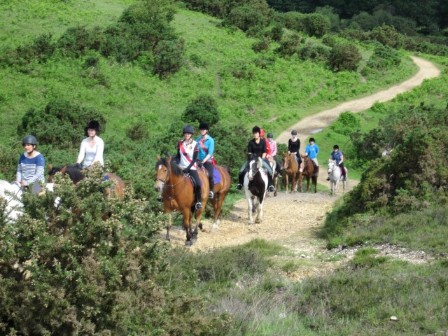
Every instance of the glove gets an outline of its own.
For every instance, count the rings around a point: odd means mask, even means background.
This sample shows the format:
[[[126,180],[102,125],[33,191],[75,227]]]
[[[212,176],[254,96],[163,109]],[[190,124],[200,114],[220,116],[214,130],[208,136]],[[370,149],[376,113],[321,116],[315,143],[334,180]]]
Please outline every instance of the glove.
[[[190,169],[183,169],[183,173],[186,174],[188,174],[189,170]]]
[[[198,161],[197,164],[198,167],[201,168],[203,167],[203,165],[202,161]]]

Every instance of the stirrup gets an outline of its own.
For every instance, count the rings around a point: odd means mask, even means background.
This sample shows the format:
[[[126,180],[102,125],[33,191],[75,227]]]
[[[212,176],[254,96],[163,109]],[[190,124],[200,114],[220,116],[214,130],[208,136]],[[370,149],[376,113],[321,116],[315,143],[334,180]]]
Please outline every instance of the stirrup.
[[[202,203],[201,202],[197,202],[195,205],[195,209],[197,210],[202,209]]]
[[[214,193],[215,192],[211,191],[209,193],[209,198],[212,199],[214,198]]]
[[[274,192],[275,190],[274,186],[272,185],[271,184],[268,188],[269,193],[270,192]]]

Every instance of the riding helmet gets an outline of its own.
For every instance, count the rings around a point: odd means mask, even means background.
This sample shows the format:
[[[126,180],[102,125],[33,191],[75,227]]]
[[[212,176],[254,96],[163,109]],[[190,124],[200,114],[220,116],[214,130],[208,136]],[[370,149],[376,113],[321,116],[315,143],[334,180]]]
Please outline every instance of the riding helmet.
[[[291,135],[297,135],[297,130],[292,130],[291,133]]]
[[[309,142],[315,142],[315,139],[313,137],[309,139]]]
[[[260,137],[264,137],[265,136],[265,132],[264,129],[260,129]]]
[[[199,126],[199,130],[207,130],[208,132],[209,128],[209,127],[207,123],[205,122],[201,122]]]
[[[255,133],[261,133],[261,131],[260,127],[256,126],[254,126],[252,130],[253,135]]]
[[[22,140],[22,145],[28,144],[37,145],[37,140],[35,136],[31,135],[26,135]]]
[[[334,149],[339,149],[339,146],[338,145],[334,145],[333,148]]]
[[[98,135],[100,130],[100,126],[99,122],[95,120],[91,120],[87,125],[85,128],[85,135],[88,136],[88,130],[91,129],[95,130],[96,134]]]
[[[189,133],[190,134],[194,134],[194,130],[193,126],[189,125],[185,125],[187,126],[184,126],[183,130],[183,134]]]
[[[272,139],[273,138],[273,134],[272,133],[268,133],[267,136],[267,138],[271,138]]]

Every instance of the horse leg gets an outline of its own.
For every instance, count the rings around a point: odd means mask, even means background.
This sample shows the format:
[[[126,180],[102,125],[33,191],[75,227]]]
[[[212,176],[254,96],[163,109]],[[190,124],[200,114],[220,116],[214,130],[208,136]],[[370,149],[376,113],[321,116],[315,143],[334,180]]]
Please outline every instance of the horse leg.
[[[248,210],[249,220],[248,224],[252,224],[254,223],[253,216],[254,204],[253,197],[249,197],[247,198],[248,206]]]
[[[314,186],[314,192],[317,193],[317,176],[313,176],[312,179],[312,183]]]
[[[288,192],[289,178],[289,177],[288,173],[285,173],[285,184],[286,182],[285,189],[286,193]]]
[[[262,204],[259,200],[258,202],[257,209],[257,214],[256,218],[255,223],[261,223],[263,219],[263,213]]]
[[[223,203],[227,192],[221,192],[217,195],[219,195],[219,197],[216,202],[215,211],[215,223],[213,224],[213,228],[218,228],[220,224],[220,220]]]
[[[170,234],[169,234],[171,226],[172,226],[172,214],[171,211],[168,215],[168,222],[167,227],[166,240],[170,241]]]
[[[191,224],[191,220],[192,214],[190,208],[187,208],[183,210],[183,225],[186,232],[186,240],[185,245],[187,246],[191,246],[193,242],[192,243],[191,237],[192,239]]]

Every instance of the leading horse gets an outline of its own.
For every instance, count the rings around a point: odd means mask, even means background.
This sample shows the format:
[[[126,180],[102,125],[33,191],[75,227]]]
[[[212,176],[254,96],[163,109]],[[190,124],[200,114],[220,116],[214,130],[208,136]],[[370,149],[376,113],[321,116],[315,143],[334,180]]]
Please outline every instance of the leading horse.
[[[249,162],[248,167],[249,167],[248,171],[245,175],[244,180],[244,188],[246,197],[248,204],[249,225],[254,223],[253,213],[256,213],[255,219],[255,223],[260,223],[263,219],[263,203],[266,197],[266,193],[268,185],[268,177],[267,173],[263,167],[263,162],[261,157],[252,157]]]
[[[156,170],[156,175],[155,190],[161,192],[162,197],[164,212],[169,214],[169,219],[167,229],[166,239],[170,240],[169,232],[172,224],[171,212],[177,210],[181,212],[183,216],[183,225],[186,232],[186,240],[185,245],[192,246],[192,239],[196,239],[198,232],[198,227],[203,227],[200,222],[202,215],[207,203],[209,192],[209,187],[208,178],[203,170],[199,169],[198,174],[201,180],[202,185],[201,196],[202,208],[195,211],[196,228],[192,229],[192,216],[196,203],[193,183],[189,176],[183,174],[182,170],[176,162],[169,156],[166,158],[157,157]]]
[[[300,181],[300,177],[299,166],[296,159],[296,154],[290,153],[283,153],[282,158],[282,168],[284,171],[285,180],[286,186],[286,192],[288,191],[289,181],[290,178],[291,180],[291,192],[293,192],[297,191],[297,185]]]
[[[343,177],[341,169],[336,163],[336,161],[330,159],[328,165],[328,170],[330,182],[330,194],[334,195],[337,191],[338,187],[340,181],[342,181],[343,187],[343,192],[345,192],[347,180],[348,172],[348,170],[344,167],[346,174],[345,178]]]
[[[310,191],[310,179],[314,187],[314,191],[316,194],[317,190],[317,180],[319,171],[319,167],[307,156],[306,155],[302,155],[302,162],[300,170],[301,170],[301,177],[299,182],[300,190],[301,192],[302,190],[302,183],[303,177],[305,177],[307,182],[306,192]]]
[[[76,184],[85,177],[82,170],[79,166],[75,165],[66,165],[59,167],[55,167],[50,164],[48,167],[49,175],[48,182],[54,182],[54,176],[58,171],[63,175],[67,174],[70,178],[74,184]],[[125,184],[123,180],[117,175],[113,173],[104,173],[104,181],[111,181],[111,186],[104,189],[105,195],[109,198],[116,198],[123,199],[125,194]]]

